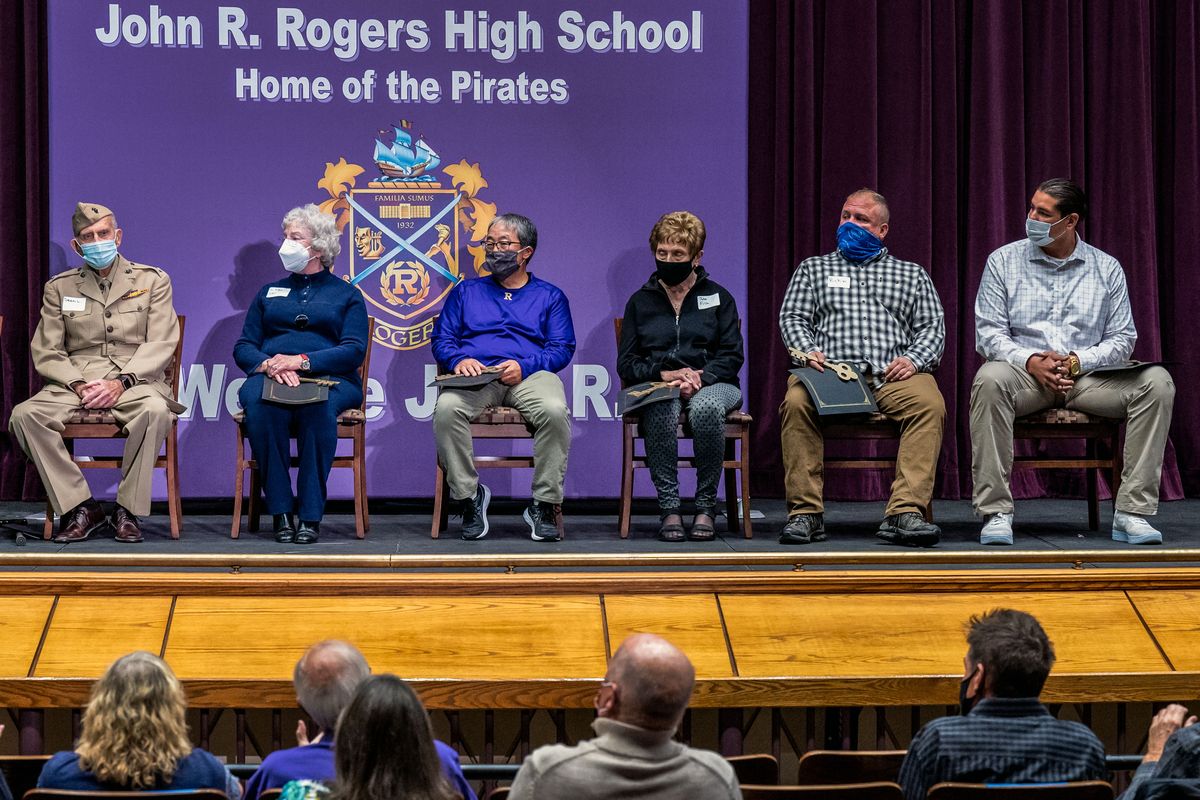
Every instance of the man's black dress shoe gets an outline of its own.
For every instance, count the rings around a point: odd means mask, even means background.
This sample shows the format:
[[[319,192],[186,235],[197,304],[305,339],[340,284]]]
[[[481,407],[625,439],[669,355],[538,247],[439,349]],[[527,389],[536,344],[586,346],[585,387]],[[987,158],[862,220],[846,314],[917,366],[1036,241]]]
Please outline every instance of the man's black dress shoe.
[[[310,522],[308,521],[300,521],[298,530],[295,535],[295,542],[298,544],[310,544],[314,543],[318,540],[320,525],[319,521]]]
[[[273,517],[273,528],[275,541],[279,543],[291,543],[295,541],[297,533],[291,518],[290,514],[275,514]]]

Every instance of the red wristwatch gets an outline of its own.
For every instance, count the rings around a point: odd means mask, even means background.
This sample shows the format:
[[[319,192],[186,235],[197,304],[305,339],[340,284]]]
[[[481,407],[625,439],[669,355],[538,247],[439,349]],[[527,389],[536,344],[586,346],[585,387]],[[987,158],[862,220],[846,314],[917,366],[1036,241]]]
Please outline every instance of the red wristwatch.
[[[300,354],[301,362],[301,367],[300,367],[302,371],[310,371],[311,367],[311,362],[307,354]]]

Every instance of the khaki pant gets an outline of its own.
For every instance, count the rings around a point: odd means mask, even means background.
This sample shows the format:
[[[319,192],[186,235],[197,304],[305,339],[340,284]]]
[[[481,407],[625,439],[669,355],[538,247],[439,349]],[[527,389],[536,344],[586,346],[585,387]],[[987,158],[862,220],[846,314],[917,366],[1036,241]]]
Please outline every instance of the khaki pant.
[[[900,423],[901,432],[895,477],[886,511],[890,515],[911,511],[926,515],[932,496],[937,462],[940,452],[946,413],[943,398],[933,377],[925,372],[903,381],[887,383],[873,392],[880,412]],[[807,391],[797,378],[791,376],[784,402],[780,405],[782,449],[789,516],[823,512],[823,496],[824,442],[818,415]]]
[[[445,470],[452,500],[463,500],[474,496],[479,485],[469,424],[484,408],[504,405],[516,408],[534,430],[534,473],[531,498],[541,503],[562,504],[563,487],[571,436],[571,423],[562,382],[556,374],[540,370],[511,387],[495,381],[476,389],[445,388],[440,391],[434,414],[434,427],[439,461]]]
[[[1006,362],[987,362],[973,380],[970,403],[970,425],[972,445],[973,504],[977,514],[1013,513],[1014,506],[1009,482],[1013,459],[1013,425],[1015,419],[1056,405],[1107,418],[1127,418],[1123,472],[1115,504],[1118,511],[1150,516],[1157,512],[1163,454],[1171,420],[1175,389],[1170,374],[1159,365],[1134,371],[1088,374],[1079,378],[1065,398],[1041,386],[1031,374]]]
[[[14,408],[8,427],[19,445],[35,464],[54,511],[61,515],[93,496],[78,466],[74,462],[61,436],[65,421],[81,404],[74,391],[60,386],[48,386]],[[164,397],[153,386],[139,385],[123,392],[111,412],[126,435],[117,502],[137,517],[150,514],[153,469],[155,462],[172,423],[172,414]]]

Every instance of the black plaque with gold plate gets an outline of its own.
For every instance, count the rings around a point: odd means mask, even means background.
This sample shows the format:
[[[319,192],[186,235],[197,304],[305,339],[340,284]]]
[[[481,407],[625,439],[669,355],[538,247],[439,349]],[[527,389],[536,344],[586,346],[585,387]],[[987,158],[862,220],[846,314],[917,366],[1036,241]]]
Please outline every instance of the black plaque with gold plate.
[[[328,397],[328,389],[337,385],[337,381],[329,378],[319,378],[299,377],[300,382],[298,386],[292,386],[278,382],[270,378],[264,379],[261,399],[289,405],[299,405],[325,401]]]
[[[499,366],[483,367],[481,374],[477,375],[457,374],[447,373],[438,375],[426,385],[430,387],[436,386],[440,388],[459,388],[463,389],[478,388],[491,383],[499,379],[503,370]]]
[[[624,415],[655,403],[671,400],[680,397],[680,387],[671,383],[659,381],[642,383],[622,389],[618,398],[618,415]]]
[[[873,413],[878,410],[874,397],[862,376],[852,365],[843,362],[825,361],[823,372],[810,367],[793,368],[788,372],[796,377],[808,392],[819,415],[832,415]],[[806,363],[810,360],[807,353],[791,351],[792,359]]]

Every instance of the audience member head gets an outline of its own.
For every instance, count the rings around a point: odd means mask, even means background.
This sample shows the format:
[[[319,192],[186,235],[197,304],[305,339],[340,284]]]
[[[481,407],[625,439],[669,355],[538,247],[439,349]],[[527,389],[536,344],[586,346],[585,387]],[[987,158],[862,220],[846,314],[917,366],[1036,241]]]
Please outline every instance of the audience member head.
[[[1077,224],[1087,218],[1088,204],[1085,192],[1078,184],[1067,178],[1051,178],[1039,184],[1036,191],[1046,194],[1053,199],[1055,209],[1061,218],[1074,214],[1078,215]]]
[[[349,703],[360,683],[370,675],[370,668],[359,650],[347,642],[336,640],[327,640],[312,645],[295,665],[293,681],[299,704],[324,731],[331,732],[335,729],[338,717]]]
[[[966,708],[983,698],[1031,698],[1040,694],[1055,659],[1053,646],[1039,622],[1028,613],[1009,609],[994,609],[982,615],[972,616],[966,625],[968,650],[964,660],[964,674],[962,696]]]
[[[153,788],[158,781],[168,782],[174,775],[178,761],[192,751],[185,722],[186,702],[181,685],[165,662],[150,653],[138,651],[122,657],[113,663],[94,686],[82,719],[82,732],[76,749],[81,767],[92,772],[100,782],[135,790]]]
[[[684,653],[662,637],[651,634],[635,634],[624,641],[610,661],[606,675],[595,701],[597,711],[600,716],[652,730],[675,730],[681,721],[691,696],[695,677],[694,667]]]
[[[706,238],[706,227],[700,218],[688,211],[677,211],[665,214],[656,222],[650,234],[649,241],[651,251],[658,259],[666,261],[697,261],[702,254]],[[671,244],[682,248],[682,258],[673,257],[676,254],[665,252]]]
[[[394,675],[385,674],[366,678],[361,683],[339,720],[335,746],[336,783],[332,800],[394,800],[401,798],[416,800],[448,800],[459,797],[445,777],[435,747],[430,723],[423,705],[406,683]]]

